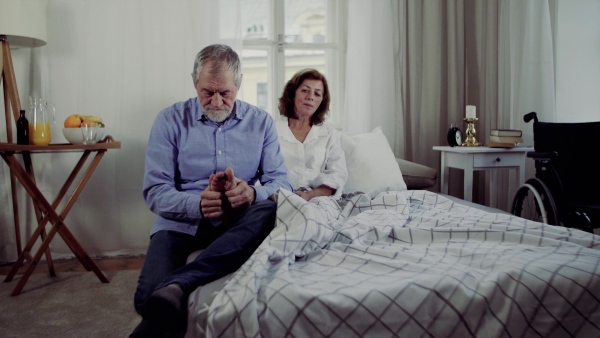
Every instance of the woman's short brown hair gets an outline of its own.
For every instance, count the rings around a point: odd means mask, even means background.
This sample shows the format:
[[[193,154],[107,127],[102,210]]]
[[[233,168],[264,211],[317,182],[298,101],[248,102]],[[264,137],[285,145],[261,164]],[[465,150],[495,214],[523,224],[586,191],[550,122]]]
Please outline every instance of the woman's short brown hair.
[[[280,114],[290,118],[297,118],[295,111],[295,95],[296,91],[304,81],[308,79],[313,80],[318,80],[322,82],[324,87],[323,94],[323,99],[320,105],[311,117],[311,125],[319,125],[323,123],[326,115],[329,111],[330,97],[327,81],[324,75],[314,69],[303,69],[294,74],[290,80],[285,85],[282,97],[280,97],[278,106]]]

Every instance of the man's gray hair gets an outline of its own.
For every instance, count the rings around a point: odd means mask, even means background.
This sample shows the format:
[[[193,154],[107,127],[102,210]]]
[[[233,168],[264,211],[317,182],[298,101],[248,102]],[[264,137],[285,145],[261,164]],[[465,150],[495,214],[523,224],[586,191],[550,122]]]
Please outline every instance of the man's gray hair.
[[[213,74],[217,74],[225,70],[222,68],[225,62],[229,67],[229,69],[233,71],[235,86],[240,87],[242,77],[240,60],[238,54],[229,46],[221,44],[213,44],[202,49],[197,55],[195,59],[193,72],[192,75],[194,84],[197,84],[202,67],[209,62],[213,61],[211,72]]]

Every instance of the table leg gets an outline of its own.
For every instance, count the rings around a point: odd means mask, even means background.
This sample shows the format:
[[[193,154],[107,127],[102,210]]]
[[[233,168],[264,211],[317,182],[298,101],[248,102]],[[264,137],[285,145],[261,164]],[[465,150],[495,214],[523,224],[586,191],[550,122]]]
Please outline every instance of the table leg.
[[[472,201],[473,181],[473,154],[469,154],[468,153],[466,166],[464,168],[464,195],[463,199],[470,202]]]
[[[508,211],[511,212],[512,210],[512,203],[516,192],[524,182],[524,168],[517,167],[513,170],[510,170],[509,175],[508,201]]]
[[[448,194],[449,169],[447,161],[448,161],[446,153],[442,151],[441,154],[441,180],[440,184],[441,192],[444,194]]]
[[[31,153],[27,152],[22,153],[26,171],[32,181],[36,184],[35,177],[33,167],[31,159]],[[45,253],[46,255],[46,260],[50,276],[56,276],[49,246]],[[43,219],[43,215],[40,209],[34,200],[33,206],[34,204],[34,211],[36,215],[36,219],[39,225]],[[45,226],[42,226],[42,231],[40,235],[43,242],[46,236]]]
[[[517,169],[516,176],[518,177],[519,187],[525,183],[525,156],[524,154],[522,163]]]
[[[53,225],[36,253],[27,269],[13,291],[11,295],[15,296],[19,294],[44,253],[49,247],[49,245],[55,234],[58,232],[65,242],[87,270],[93,270],[98,277],[103,283],[107,283],[108,280],[78,242],[63,222],[82,190],[94,171],[105,152],[106,151],[99,151],[94,158],[76,187],[73,193],[62,211],[60,216],[56,213],[55,208],[66,191],[83,165],[90,152],[86,151],[72,172],[57,198],[51,206],[37,187],[35,183],[14,157],[14,154],[2,154],[3,159],[7,162],[12,171],[27,191],[41,211],[46,214],[39,224],[33,235],[28,242],[23,254],[18,258],[17,262],[11,270],[5,281],[11,281],[22,263],[25,256],[25,252],[29,253],[38,236],[45,230],[46,223],[50,221]]]
[[[69,198],[60,215],[63,220],[66,218],[72,207],[95,170],[106,151],[98,151]],[[81,247],[74,236],[70,235],[70,240],[66,240],[61,233],[61,236],[82,264],[88,271],[93,270],[94,272],[99,271],[96,266]],[[64,196],[68,188],[74,180],[90,154],[87,150],[83,155],[67,180],[67,181],[59,193],[60,197]],[[106,277],[102,276],[98,276],[101,280]],[[65,230],[70,234],[70,232],[65,226]],[[77,255],[80,251],[84,255]],[[76,248],[81,248],[80,250]]]
[[[15,232],[17,251],[18,255],[21,255],[22,251],[21,239],[20,226],[19,214],[18,209],[18,203],[16,185],[16,180],[14,175],[11,171],[10,177],[11,189],[11,194],[13,209],[14,228]]]
[[[496,189],[498,180],[498,170],[492,168],[490,174],[489,172],[490,177],[489,184],[489,202],[491,207],[497,208],[498,206],[498,202],[497,193]]]
[[[16,296],[20,294],[25,284],[35,268],[39,262],[46,249],[48,248],[50,243],[57,231],[60,224],[56,224],[58,225],[52,227],[28,266],[28,267],[17,283],[10,296]],[[5,280],[5,282],[11,281],[13,276],[12,277],[10,273]],[[17,271],[19,266],[20,265],[15,264],[13,268],[17,266]],[[35,240],[38,237],[31,237]],[[11,269],[11,273],[13,272]]]
[[[73,251],[77,255],[81,257],[79,260],[86,269],[88,271],[93,271],[102,283],[109,283],[109,281],[106,277],[98,267],[80,244],[64,224],[65,223],[60,223],[58,229],[59,233],[65,242]]]
[[[24,263],[24,259],[32,263],[34,258],[29,254],[34,245],[38,236],[44,241],[47,236],[45,227],[49,219],[48,216],[43,217],[42,213],[39,206],[39,202],[34,195],[31,195],[38,224],[36,230],[12,268],[10,272],[5,279],[5,283],[11,281],[18,270]],[[81,157],[55,199],[52,204],[52,209],[56,209],[89,156],[90,152],[86,151]],[[26,174],[35,186],[35,177],[33,173],[33,168],[29,153],[23,153],[24,162],[26,169]],[[50,276],[55,276],[56,274],[54,269],[49,247],[46,250],[46,259],[49,269]],[[14,164],[15,168],[19,165],[11,154],[10,159],[3,156],[5,160],[9,165]],[[77,252],[73,252],[82,263],[86,262],[83,258],[79,256]],[[91,269],[84,263],[84,267],[89,271]],[[66,218],[66,212],[60,217]],[[14,174],[11,166],[11,173]]]

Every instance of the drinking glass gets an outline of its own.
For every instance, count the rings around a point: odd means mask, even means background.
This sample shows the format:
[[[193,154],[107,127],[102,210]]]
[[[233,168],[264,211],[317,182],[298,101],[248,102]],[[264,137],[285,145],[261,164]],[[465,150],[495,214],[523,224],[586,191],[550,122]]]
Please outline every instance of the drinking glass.
[[[89,144],[93,144],[97,142],[98,132],[98,123],[85,123],[80,127],[82,134],[83,144],[85,145]]]

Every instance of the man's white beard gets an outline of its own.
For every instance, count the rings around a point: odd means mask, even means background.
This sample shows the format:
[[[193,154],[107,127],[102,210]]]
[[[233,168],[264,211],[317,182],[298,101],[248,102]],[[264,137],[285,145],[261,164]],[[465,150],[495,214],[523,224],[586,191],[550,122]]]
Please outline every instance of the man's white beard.
[[[231,112],[232,111],[228,107],[216,108],[210,105],[207,105],[203,107],[203,112],[206,117],[210,120],[217,123],[220,123],[227,119]]]

